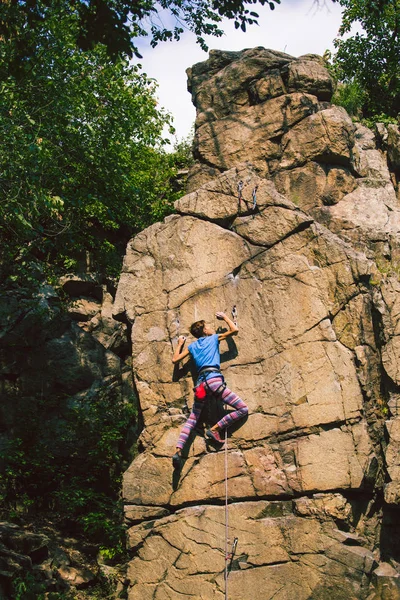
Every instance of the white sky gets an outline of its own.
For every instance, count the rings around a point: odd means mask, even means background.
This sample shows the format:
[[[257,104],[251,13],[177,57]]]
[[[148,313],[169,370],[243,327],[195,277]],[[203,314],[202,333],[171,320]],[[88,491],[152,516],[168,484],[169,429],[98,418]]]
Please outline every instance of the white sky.
[[[322,55],[327,48],[333,51],[333,40],[337,35],[341,20],[341,6],[329,0],[322,0],[318,3],[314,0],[282,0],[282,5],[276,5],[275,11],[271,11],[268,6],[254,5],[252,9],[259,14],[258,25],[249,26],[246,33],[235,29],[232,21],[224,20],[220,26],[226,33],[222,38],[207,37],[206,41],[210,49],[237,50],[259,46],[285,52],[296,57],[304,54],[313,53]],[[159,104],[173,114],[177,140],[187,136],[195,119],[195,109],[192,104],[190,95],[187,91],[186,69],[196,63],[206,60],[209,56],[197,45],[193,34],[186,32],[178,42],[162,42],[154,49],[150,47],[148,38],[140,41],[138,46],[143,58],[139,61],[148,76],[156,79],[159,85],[158,94]]]

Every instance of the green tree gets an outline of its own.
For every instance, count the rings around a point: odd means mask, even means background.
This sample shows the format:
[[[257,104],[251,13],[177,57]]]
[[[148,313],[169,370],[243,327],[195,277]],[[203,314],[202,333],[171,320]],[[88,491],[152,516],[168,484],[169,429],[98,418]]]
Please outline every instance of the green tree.
[[[185,28],[195,33],[198,41],[203,48],[208,49],[204,40],[204,34],[220,36],[224,33],[218,26],[223,16],[233,19],[236,27],[245,31],[247,25],[257,23],[258,14],[248,8],[255,4],[266,5],[273,9],[281,0],[157,0],[90,0],[18,0],[7,0],[0,5],[0,34],[6,39],[19,38],[18,59],[30,56],[35,42],[30,33],[52,17],[55,3],[59,11],[66,11],[76,22],[75,42],[83,49],[89,49],[100,43],[105,45],[110,55],[114,57],[122,55],[132,56],[133,52],[139,56],[134,40],[138,37],[150,34],[153,47],[160,41],[179,39]],[[164,10],[173,22],[172,26],[164,27],[159,16]],[[16,59],[12,66],[19,66]]]
[[[338,0],[344,9],[342,24],[339,31],[340,37],[334,41],[337,50],[333,63],[338,80],[351,87],[341,91],[352,104],[357,101],[364,117],[368,117],[384,113],[389,116],[396,117],[400,111],[400,73],[399,69],[400,53],[400,0]],[[363,31],[344,39],[356,22],[362,26]]]
[[[7,72],[7,67],[16,55],[18,48],[17,40],[0,40],[1,87],[0,106],[0,188],[2,199],[0,206],[0,241],[3,252],[0,274],[2,280],[10,276],[15,279],[38,266],[41,272],[46,265],[63,270],[76,267],[76,262],[88,252],[94,257],[97,266],[115,270],[119,266],[121,251],[132,233],[163,217],[170,210],[173,197],[169,192],[169,181],[175,170],[163,149],[163,127],[170,124],[170,117],[156,106],[154,82],[124,60],[112,61],[101,43],[89,51],[78,50],[75,45],[76,23],[74,18],[55,9],[52,18],[42,22],[36,30],[29,60],[22,64],[17,72]]]
[[[119,499],[122,473],[131,458],[127,442],[128,433],[138,435],[136,402],[133,397],[129,403],[112,386],[104,387],[98,386],[84,397],[74,398],[32,396],[28,398],[18,393],[5,393],[3,402],[12,403],[14,416],[13,434],[0,449],[1,472],[0,483],[1,518],[29,519],[36,515],[50,512],[57,523],[104,546],[118,550],[123,540],[122,509]]]

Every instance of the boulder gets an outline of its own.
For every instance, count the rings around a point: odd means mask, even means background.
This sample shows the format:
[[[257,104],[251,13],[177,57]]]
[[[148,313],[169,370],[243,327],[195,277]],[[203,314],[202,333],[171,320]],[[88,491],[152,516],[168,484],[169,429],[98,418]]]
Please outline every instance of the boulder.
[[[82,322],[87,322],[100,312],[101,308],[100,303],[92,300],[88,298],[81,297],[70,304],[68,308],[68,313],[71,318],[75,321]]]
[[[293,203],[278,192],[272,181],[259,177],[255,171],[246,164],[242,164],[227,171],[204,184],[197,190],[184,196],[175,202],[175,210],[182,215],[190,215],[224,224],[233,219],[240,214],[257,214],[268,207],[277,207],[295,209]],[[253,192],[255,192],[256,204],[253,209]],[[241,184],[241,194],[242,198],[239,202],[239,184]]]
[[[289,169],[302,165],[311,160],[345,166],[351,166],[352,150],[354,143],[354,125],[344,109],[340,107],[332,107],[318,112],[309,116],[296,125],[282,137],[282,158],[279,164],[279,169]]]
[[[360,179],[356,188],[348,194],[344,196],[338,204],[324,208],[320,211],[319,220],[328,226],[331,230],[352,241],[372,247],[376,240],[388,240],[392,237],[396,238],[400,230],[400,208],[392,184],[388,182],[384,183]]]
[[[289,95],[285,95],[270,99],[258,105],[247,107],[241,111],[240,115],[229,115],[214,122],[201,124],[195,132],[194,149],[195,155],[202,162],[221,170],[226,170],[241,162],[249,160],[260,168],[265,167],[265,161],[273,159],[279,159],[281,155],[281,146],[277,139],[283,135],[290,127],[317,111],[318,105],[318,99],[311,95],[298,92]]]
[[[271,72],[275,74],[293,58],[286,54],[261,48],[255,48],[238,52],[223,52],[216,50],[211,50],[209,60],[203,63],[199,63],[188,70],[188,88],[192,95],[192,99],[197,109],[199,115],[212,106],[214,114],[218,118],[239,110],[244,106],[250,104],[249,87],[256,82],[269,76]]]
[[[300,90],[314,95],[323,101],[329,101],[334,91],[334,83],[321,57],[314,55],[305,55],[287,64],[285,71],[287,69],[285,80],[287,81],[287,90],[290,92],[295,92]]]
[[[66,294],[72,297],[89,296],[101,301],[102,297],[102,288],[100,279],[96,274],[69,274],[60,278],[59,284]]]
[[[373,572],[373,583],[376,590],[369,599],[374,600],[382,599],[400,600],[400,572],[395,570],[389,563],[381,563]]]
[[[306,212],[319,217],[319,212],[313,210],[325,205],[333,205],[338,203],[345,196],[354,190],[356,186],[356,182],[350,171],[344,167],[333,167],[312,161],[305,163],[304,166],[278,172],[274,177],[274,181],[277,188],[282,195],[289,199]]]
[[[88,587],[94,583],[96,579],[96,575],[88,569],[83,569],[70,566],[67,566],[58,568],[58,573],[62,580],[66,582],[71,585],[77,589],[84,589]]]
[[[295,516],[281,503],[260,502],[243,502],[231,504],[229,508],[230,520],[239,535],[236,551],[230,564],[229,583],[229,595],[234,598],[246,598],[251,588],[253,597],[260,600],[278,593],[282,599],[321,597],[332,589],[336,597],[361,597],[362,587],[359,579],[361,575],[368,578],[377,564],[368,549],[346,546],[337,541],[334,527],[331,522],[323,523]],[[135,582],[128,595],[129,599],[151,598],[156,589],[159,597],[171,597],[169,590],[173,589],[177,595],[192,595],[205,599],[222,597],[224,592],[224,542],[223,507],[213,506],[197,506],[180,510],[176,515],[159,520],[131,542],[132,549],[136,548],[136,557],[131,561],[128,571],[128,577]],[[233,540],[229,538],[229,549]]]

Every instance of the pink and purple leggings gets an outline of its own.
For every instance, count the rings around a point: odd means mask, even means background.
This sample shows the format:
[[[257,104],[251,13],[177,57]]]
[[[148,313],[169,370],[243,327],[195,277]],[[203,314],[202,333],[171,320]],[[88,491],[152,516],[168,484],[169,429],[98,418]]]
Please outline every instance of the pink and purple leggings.
[[[217,424],[220,429],[224,429],[228,427],[234,422],[244,417],[248,414],[248,408],[241,398],[227,387],[226,386],[220,397],[224,403],[234,407],[236,410],[225,415]],[[204,406],[204,401],[195,400],[192,409],[191,413],[183,427],[178,440],[176,447],[182,449],[184,446],[191,432],[195,427],[201,412]],[[223,382],[223,378],[220,376],[208,379],[206,384],[210,391],[216,392]]]

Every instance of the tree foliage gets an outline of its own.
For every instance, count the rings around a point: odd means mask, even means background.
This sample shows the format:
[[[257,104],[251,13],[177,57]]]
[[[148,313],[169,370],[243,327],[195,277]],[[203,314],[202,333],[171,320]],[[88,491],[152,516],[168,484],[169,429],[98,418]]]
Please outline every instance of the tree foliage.
[[[60,526],[67,528],[69,532],[84,535],[93,542],[118,551],[122,550],[123,537],[122,508],[119,499],[122,473],[129,455],[126,441],[128,433],[138,418],[134,399],[128,403],[111,386],[97,389],[81,398],[61,398],[32,395],[28,398],[19,393],[14,395],[6,394],[3,400],[13,407],[13,435],[0,449],[2,472],[0,483],[1,516],[15,520],[29,520],[33,515],[44,514],[49,511]]]
[[[258,14],[251,9],[253,4],[267,5],[272,10],[281,0],[158,0],[81,0],[57,0],[58,7],[76,20],[75,40],[79,47],[86,50],[92,48],[98,43],[104,44],[111,57],[139,55],[134,40],[139,36],[151,35],[151,43],[154,47],[158,42],[173,39],[179,39],[185,29],[194,32],[198,41],[203,48],[207,49],[203,35],[221,36],[223,32],[218,25],[223,17],[233,19],[236,27],[245,31],[247,25],[257,23]],[[51,0],[10,0],[1,4],[0,33],[5,39],[18,37],[20,41],[18,49],[18,59],[30,56],[34,41],[28,32],[34,31],[52,16],[55,2]],[[165,10],[172,21],[172,26],[165,27],[160,16]]]
[[[132,233],[163,217],[171,208],[170,180],[174,172],[174,166],[163,150],[163,127],[170,124],[170,117],[156,106],[154,82],[124,60],[111,61],[104,46],[99,44],[90,51],[79,50],[75,44],[76,22],[54,4],[54,14],[35,31],[29,58],[13,71],[7,69],[18,52],[18,41],[4,40],[0,42],[1,85],[0,108],[0,141],[2,149],[0,157],[0,241],[3,251],[1,278],[18,278],[18,272],[24,273],[26,265],[51,265],[62,270],[75,269],[78,260],[88,252],[93,255],[98,266],[108,265],[110,271],[120,260],[121,248]]]
[[[339,33],[341,37],[335,40],[337,51],[333,62],[337,78],[351,87],[346,94],[351,101],[358,100],[364,117],[368,117],[382,113],[395,118],[400,111],[400,73],[399,69],[400,53],[400,0],[338,0],[344,9],[342,23]],[[345,38],[355,23],[362,25],[363,31]]]

